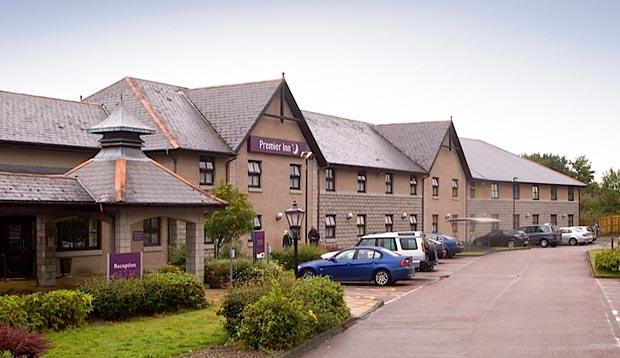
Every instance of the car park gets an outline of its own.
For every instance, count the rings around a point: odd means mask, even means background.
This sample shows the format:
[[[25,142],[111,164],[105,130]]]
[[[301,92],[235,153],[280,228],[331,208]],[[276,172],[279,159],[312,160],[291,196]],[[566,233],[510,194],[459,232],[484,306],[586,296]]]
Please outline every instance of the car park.
[[[329,258],[302,263],[298,267],[298,276],[307,279],[318,275],[327,276],[336,281],[343,282],[351,282],[355,281],[372,282],[380,286],[396,283],[399,280],[404,280],[412,278],[414,274],[413,260],[411,256],[404,256],[387,249],[380,247],[358,246],[339,251]]]
[[[551,247],[555,247],[562,243],[562,236],[559,230],[555,225],[547,224],[536,224],[534,225],[529,225],[520,227],[519,230],[524,231],[529,237],[530,245],[538,245],[544,248],[551,246]]]
[[[513,248],[519,246],[529,246],[529,237],[524,231],[518,230],[496,230],[481,236],[473,240],[473,245],[479,247],[504,247]]]
[[[591,244],[593,241],[593,234],[583,227],[562,227],[560,229],[562,237],[562,241],[566,243],[571,246],[575,246],[581,244]]]
[[[426,251],[430,261],[434,261],[437,265],[438,259],[447,258],[447,250],[444,244],[438,240],[425,236]]]
[[[447,252],[446,254],[446,258],[452,258],[456,254],[464,251],[464,244],[462,241],[458,240],[446,235],[434,233],[426,234],[426,236],[441,242],[443,243]]]

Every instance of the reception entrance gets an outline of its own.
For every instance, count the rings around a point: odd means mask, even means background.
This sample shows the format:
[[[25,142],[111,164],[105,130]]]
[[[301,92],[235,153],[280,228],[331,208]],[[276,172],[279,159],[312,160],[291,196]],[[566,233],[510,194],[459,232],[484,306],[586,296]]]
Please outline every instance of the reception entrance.
[[[0,278],[31,278],[35,276],[35,250],[34,246],[35,230],[35,217],[30,217],[0,216]]]

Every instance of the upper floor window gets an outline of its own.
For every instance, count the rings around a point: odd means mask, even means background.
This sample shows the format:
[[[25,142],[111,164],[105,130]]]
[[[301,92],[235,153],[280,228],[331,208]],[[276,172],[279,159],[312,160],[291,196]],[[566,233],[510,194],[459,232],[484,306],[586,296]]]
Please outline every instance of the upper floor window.
[[[366,233],[366,215],[357,215],[357,235],[360,236],[364,236]]]
[[[385,190],[386,194],[392,194],[393,192],[393,181],[392,174],[390,173],[386,173],[385,176]]]
[[[539,186],[537,185],[532,185],[532,199],[534,200],[538,200],[540,199],[539,190]]]
[[[476,187],[475,182],[472,181],[470,184],[470,188],[469,192],[470,194],[470,198],[473,199],[475,198],[475,191]]]
[[[417,177],[415,176],[410,176],[410,194],[413,195],[417,195]]]
[[[439,196],[439,178],[437,177],[433,177],[432,180],[432,196],[435,197]]]
[[[301,189],[301,165],[291,164],[290,167],[290,189]]]
[[[260,188],[261,186],[261,162],[259,161],[248,161],[248,187],[253,188]]]
[[[551,195],[551,200],[557,200],[557,186],[555,185],[551,185],[550,189]]]
[[[385,215],[385,220],[384,218],[385,224],[385,231],[388,232],[392,232],[393,230],[393,215]]]
[[[492,183],[491,186],[491,199],[499,199],[499,185],[496,183]]]
[[[214,185],[214,170],[215,172],[214,164],[214,160],[211,158],[200,158],[199,169],[199,180],[201,185]]]
[[[101,249],[101,223],[97,220],[84,217],[77,217],[75,218],[67,219],[56,223],[57,235],[57,249],[61,251],[64,250],[76,250]]]
[[[459,186],[458,183],[458,179],[452,179],[452,197],[454,198],[458,198],[458,190]]]
[[[335,172],[333,168],[328,168],[325,170],[326,190],[327,191],[335,191]]]
[[[568,187],[568,201],[574,201],[574,188],[572,187]]]
[[[411,231],[417,231],[418,229],[418,225],[417,214],[410,214],[409,218],[410,226]]]
[[[366,173],[362,171],[359,171],[357,177],[357,192],[362,192],[360,193],[366,192]]]
[[[143,220],[143,240],[144,246],[161,246],[161,218],[157,217],[158,218],[151,218]]]
[[[335,238],[336,226],[336,216],[334,215],[326,215],[325,222],[325,234],[326,238]]]
[[[520,199],[520,187],[518,183],[513,183],[513,199],[518,200]]]

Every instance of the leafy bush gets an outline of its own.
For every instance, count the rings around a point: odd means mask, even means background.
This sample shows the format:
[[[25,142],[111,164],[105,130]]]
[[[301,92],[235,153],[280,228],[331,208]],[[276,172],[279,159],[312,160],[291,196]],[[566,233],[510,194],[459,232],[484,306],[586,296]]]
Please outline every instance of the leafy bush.
[[[182,267],[177,266],[170,264],[166,265],[165,265],[158,269],[157,272],[162,273],[183,273],[184,271]]]
[[[598,270],[610,271],[615,270],[620,270],[620,250],[605,249],[599,253],[595,257],[595,265]]]
[[[233,260],[233,281],[240,283],[258,279],[263,280],[269,280],[278,276],[282,273],[281,267],[274,263],[263,260],[258,260],[254,263],[251,258],[238,258]],[[205,283],[207,283],[213,288],[219,288],[225,283],[229,282],[229,259],[210,259],[205,261],[204,271],[205,273]]]
[[[20,357],[24,356],[33,357],[37,356],[46,351],[49,347],[48,343],[36,332],[30,332],[23,328],[19,327],[12,327],[7,324],[0,325],[0,354],[7,351],[11,353],[13,357]]]
[[[344,299],[344,291],[342,286],[326,277],[317,276],[307,280],[302,280],[298,281],[292,292],[292,297],[299,300],[304,303],[304,308],[310,310],[315,314],[317,319],[312,328],[312,334],[320,333],[342,323],[350,317],[350,311]]]
[[[27,312],[30,328],[37,330],[47,329],[58,330],[82,325],[85,321],[92,309],[92,296],[76,290],[58,290],[47,292],[39,292],[23,297],[25,311]]]
[[[303,304],[300,300],[291,298],[285,295],[277,282],[273,281],[271,290],[257,301],[244,309],[242,322],[238,334],[239,338],[248,346],[255,349],[281,349],[290,348],[300,343],[310,335],[310,326],[316,318],[312,313],[305,310]]]
[[[299,263],[301,263],[320,259],[321,255],[327,251],[323,247],[311,245],[300,245],[298,248],[298,253]],[[294,270],[294,253],[292,248],[279,251],[273,251],[271,254],[272,259],[278,262],[286,269],[290,270]]]
[[[184,268],[186,264],[186,243],[180,243],[175,246],[169,247],[168,258],[168,264]]]
[[[7,324],[13,326],[23,327],[25,328],[29,326],[28,321],[28,317],[24,307],[24,299],[20,296],[0,296],[0,324]]]
[[[178,310],[184,308],[196,309],[204,307],[206,303],[203,285],[196,276],[186,273],[146,273],[142,279],[133,278],[108,282],[104,281],[93,281],[82,287],[81,290],[93,295],[93,316],[108,320],[115,320],[138,316],[150,315],[161,312]]]

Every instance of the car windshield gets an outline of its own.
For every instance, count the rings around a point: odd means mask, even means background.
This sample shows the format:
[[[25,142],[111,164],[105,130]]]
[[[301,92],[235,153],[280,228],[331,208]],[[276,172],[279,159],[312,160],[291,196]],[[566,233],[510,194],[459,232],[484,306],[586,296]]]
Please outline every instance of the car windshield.
[[[417,250],[418,248],[417,242],[416,238],[400,238],[400,240],[401,246],[403,250]]]

